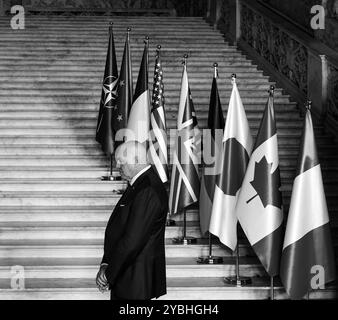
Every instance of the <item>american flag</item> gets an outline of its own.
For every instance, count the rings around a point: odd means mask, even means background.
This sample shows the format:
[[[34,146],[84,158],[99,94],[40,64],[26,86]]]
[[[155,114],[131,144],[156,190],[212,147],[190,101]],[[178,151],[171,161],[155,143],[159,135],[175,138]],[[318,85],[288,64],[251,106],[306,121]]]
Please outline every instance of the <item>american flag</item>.
[[[186,64],[185,62],[183,72],[177,124],[178,131],[177,132],[176,147],[173,156],[173,164],[170,189],[169,202],[169,214],[176,214],[185,209],[185,208],[198,201],[199,195],[200,183],[198,167],[201,143],[201,136],[197,125],[197,121],[188,81]]]
[[[163,183],[168,182],[168,167],[167,144],[166,124],[166,120],[164,106],[165,101],[164,94],[163,73],[160,55],[160,46],[158,46],[157,54],[155,62],[154,79],[152,99],[152,107],[150,119],[151,120],[150,141],[149,149],[151,161],[154,165]]]

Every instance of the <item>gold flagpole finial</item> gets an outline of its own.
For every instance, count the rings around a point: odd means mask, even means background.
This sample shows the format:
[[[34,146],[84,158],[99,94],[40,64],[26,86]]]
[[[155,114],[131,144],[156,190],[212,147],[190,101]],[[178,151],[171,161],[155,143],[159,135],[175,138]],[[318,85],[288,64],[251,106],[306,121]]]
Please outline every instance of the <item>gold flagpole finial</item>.
[[[218,64],[216,61],[213,65],[214,69],[214,78],[216,78],[217,80],[218,76]]]
[[[111,21],[109,24],[109,32],[112,32],[113,30],[113,24],[115,24]]]
[[[269,91],[269,93],[273,96],[274,95],[275,87],[276,86],[271,85]]]
[[[159,57],[160,55],[161,45],[157,45],[156,53],[156,57]]]
[[[186,67],[187,64],[188,54],[184,54],[182,64],[184,64]]]
[[[148,35],[146,36],[145,37],[144,43],[148,45],[149,43],[149,36]]]
[[[306,109],[311,111],[312,105],[312,101],[311,100],[307,100],[306,107]]]
[[[127,39],[129,42],[129,37],[131,30],[131,28],[129,27],[127,27]]]
[[[237,82],[236,81],[237,76],[234,72],[231,76],[231,81],[233,84]]]

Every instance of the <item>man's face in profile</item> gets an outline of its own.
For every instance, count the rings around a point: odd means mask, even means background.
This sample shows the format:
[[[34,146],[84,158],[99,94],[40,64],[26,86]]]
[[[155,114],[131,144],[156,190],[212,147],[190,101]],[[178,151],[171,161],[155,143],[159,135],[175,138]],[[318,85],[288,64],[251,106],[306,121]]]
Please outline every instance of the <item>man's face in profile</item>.
[[[129,154],[132,153],[127,151],[131,151],[123,148],[119,148],[121,149],[118,149],[116,155],[115,154],[116,162],[116,167],[118,168],[122,178],[126,180],[130,181],[134,175],[135,167],[135,155],[133,154]]]

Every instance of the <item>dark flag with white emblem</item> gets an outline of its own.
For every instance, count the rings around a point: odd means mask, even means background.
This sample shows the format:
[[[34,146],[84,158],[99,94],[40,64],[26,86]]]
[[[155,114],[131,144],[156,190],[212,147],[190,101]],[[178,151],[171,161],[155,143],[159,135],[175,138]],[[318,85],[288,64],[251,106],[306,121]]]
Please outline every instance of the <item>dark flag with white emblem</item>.
[[[141,63],[138,78],[134,95],[133,99],[133,103],[131,108],[128,120],[127,129],[128,129],[127,136],[127,140],[137,141],[141,143],[147,143],[149,138],[150,120],[150,101],[148,85],[148,39],[147,37],[145,44]]]
[[[194,108],[189,86],[187,72],[186,64],[184,64],[179,105],[177,124],[177,133],[175,149],[174,151],[169,200],[169,214],[176,214],[183,210],[190,205],[196,203],[199,197],[200,182],[199,177],[198,166],[201,140]]]
[[[101,98],[98,118],[96,134],[96,139],[101,145],[103,150],[107,155],[111,155],[114,150],[114,139],[115,133],[112,125],[113,111],[116,106],[117,89],[118,81],[118,74],[114,41],[113,30],[112,24],[109,28],[109,42],[106,60],[105,70],[103,82]]]
[[[133,93],[133,84],[132,73],[131,56],[129,40],[129,36],[130,28],[128,28],[126,38],[124,50],[120,72],[117,91],[117,102],[116,106],[113,111],[113,128],[116,134],[115,137],[115,148],[122,143],[124,138],[125,134],[121,129],[125,129],[127,126],[129,113],[132,105]]]
[[[318,159],[310,110],[307,110],[298,164],[298,170],[297,175],[294,181],[282,255],[280,277],[288,295],[293,299],[301,299],[313,288],[312,281],[316,285],[323,286],[327,283],[335,280],[335,260],[330,228],[328,210],[325,196],[320,164]],[[318,279],[321,283],[317,283]]]
[[[155,167],[163,183],[168,182],[168,168],[167,145],[166,120],[164,105],[165,101],[164,98],[164,94],[163,73],[160,55],[160,46],[158,46],[157,54],[155,62],[154,79],[152,99],[152,106],[150,124],[151,125],[150,136],[149,152],[151,161]]]
[[[282,225],[283,221],[282,200],[279,164],[277,134],[273,103],[273,86],[269,93],[269,97],[267,102],[254,147],[236,204],[236,213],[239,221],[249,241],[265,269],[271,277],[276,276],[279,272],[279,266],[282,246],[283,234],[283,230]]]
[[[224,119],[217,86],[217,76],[218,78],[217,63],[213,66],[215,67],[210,97],[208,120],[208,129],[207,134],[204,135],[203,140],[204,151],[203,154],[203,171],[202,176],[199,202],[200,224],[202,234],[205,234],[209,229],[210,220],[215,188],[215,182],[220,170],[219,169],[220,155],[222,148],[222,135],[224,127]]]
[[[232,81],[233,87],[229,103],[223,139],[223,148],[221,153],[220,168],[220,173],[215,181],[215,186],[209,231],[220,239],[222,243],[234,251],[237,245],[237,217],[235,212],[235,208],[238,198],[239,191],[243,181],[252,150],[253,143],[249,125],[237,86],[234,74]]]

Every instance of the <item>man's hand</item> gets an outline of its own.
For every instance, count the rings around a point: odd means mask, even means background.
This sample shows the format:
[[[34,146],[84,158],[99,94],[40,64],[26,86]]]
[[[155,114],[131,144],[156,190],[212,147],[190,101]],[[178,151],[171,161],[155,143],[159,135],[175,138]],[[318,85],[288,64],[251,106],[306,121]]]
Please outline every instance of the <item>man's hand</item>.
[[[108,266],[108,264],[103,264],[101,265],[96,277],[96,283],[98,288],[102,293],[108,290],[109,286],[108,282],[105,275],[105,272]]]

